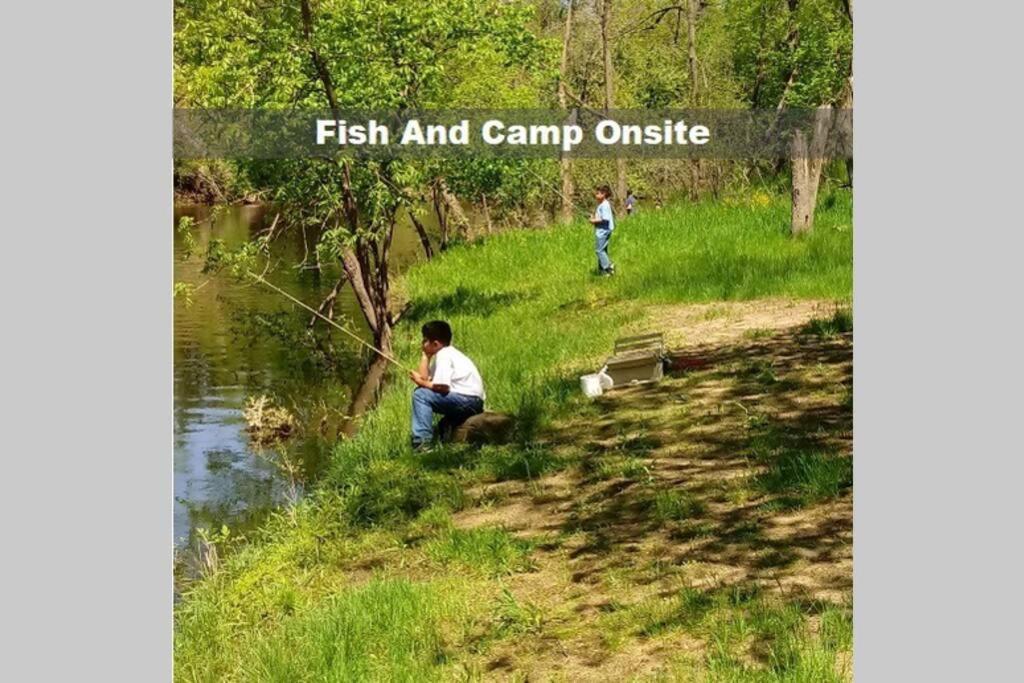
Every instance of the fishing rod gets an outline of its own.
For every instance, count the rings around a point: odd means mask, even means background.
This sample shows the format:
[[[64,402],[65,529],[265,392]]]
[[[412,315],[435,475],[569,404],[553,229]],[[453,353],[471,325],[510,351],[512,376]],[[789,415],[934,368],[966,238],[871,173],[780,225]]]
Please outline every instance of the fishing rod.
[[[578,210],[586,213],[588,217],[594,214],[593,212],[581,206],[572,199],[573,198],[568,197],[555,187],[554,183],[546,179],[531,169],[528,164],[522,167],[525,169],[535,177],[544,183],[559,196],[568,202]]]
[[[415,372],[390,355],[369,343],[353,332],[344,327],[335,321],[327,317],[287,292],[266,280],[261,276],[250,271],[246,271],[249,276],[320,318],[355,340],[359,343],[399,368],[409,372]]]

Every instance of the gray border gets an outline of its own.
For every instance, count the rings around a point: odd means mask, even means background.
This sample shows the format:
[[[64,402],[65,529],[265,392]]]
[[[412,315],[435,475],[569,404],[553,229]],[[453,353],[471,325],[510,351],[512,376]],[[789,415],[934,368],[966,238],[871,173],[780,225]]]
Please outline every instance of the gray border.
[[[171,320],[171,52],[172,2],[119,1],[98,3],[16,3],[5,6],[0,62],[4,64],[3,239],[3,346],[0,391],[4,394],[3,461],[4,583],[2,680],[95,680],[158,681],[171,679],[172,429]]]
[[[992,94],[1019,90],[1017,22],[1012,20],[1013,4],[960,7],[938,3],[857,2],[855,12],[855,562],[855,673],[863,681],[985,681],[1018,678],[1019,603],[1021,446],[1012,433],[1020,420],[1020,340],[1011,327],[1019,329],[1020,253],[1019,188],[1019,156],[1011,153],[1006,136],[1019,137],[1019,108],[996,103]],[[955,138],[957,123],[968,126]]]

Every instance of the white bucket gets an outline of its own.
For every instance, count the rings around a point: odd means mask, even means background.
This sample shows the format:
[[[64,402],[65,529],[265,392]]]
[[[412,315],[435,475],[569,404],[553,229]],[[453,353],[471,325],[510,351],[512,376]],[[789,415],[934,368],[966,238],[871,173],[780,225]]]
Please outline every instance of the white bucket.
[[[603,391],[600,380],[600,375],[596,373],[581,376],[580,379],[581,387],[584,394],[589,398],[594,398],[601,395]]]
[[[588,398],[594,398],[601,395],[604,391],[612,388],[614,383],[611,377],[605,372],[606,367],[597,373],[580,376],[580,382],[582,391]]]

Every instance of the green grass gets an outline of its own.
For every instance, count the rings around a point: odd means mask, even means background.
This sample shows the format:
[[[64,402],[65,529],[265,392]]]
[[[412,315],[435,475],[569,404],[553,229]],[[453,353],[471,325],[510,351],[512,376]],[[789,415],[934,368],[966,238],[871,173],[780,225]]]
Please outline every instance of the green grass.
[[[526,570],[530,568],[529,554],[533,547],[529,542],[515,537],[503,528],[481,527],[472,529],[452,529],[427,545],[425,549],[428,557],[446,567],[455,565],[492,576],[498,576]]]
[[[330,600],[323,606],[290,623],[283,629],[258,642],[252,649],[253,658],[243,664],[242,680],[292,682],[337,680],[358,681],[427,681],[440,679],[443,665],[452,653],[453,644],[445,633],[468,612],[464,597],[450,586],[414,583],[401,579],[373,581]]]
[[[486,477],[498,481],[533,479],[562,467],[562,459],[550,449],[537,445],[519,447],[497,446],[484,447],[477,454],[477,471]]]
[[[829,318],[815,318],[809,321],[804,327],[802,331],[807,334],[812,334],[824,338],[831,338],[843,333],[853,332],[853,321],[852,312],[847,308],[839,308]]]
[[[613,640],[617,633],[634,631],[642,637],[651,638],[682,632],[705,642],[705,654],[700,658],[681,658],[652,679],[668,681],[695,680],[779,683],[814,683],[846,680],[846,675],[837,664],[837,654],[852,651],[852,620],[849,608],[828,604],[797,604],[766,596],[755,586],[736,586],[709,590],[683,589],[671,600],[648,600],[628,608],[606,619],[608,630]]]
[[[702,515],[705,510],[703,503],[688,492],[677,490],[661,490],[656,492],[650,502],[653,518],[658,522],[662,524],[673,521],[681,521]]]
[[[540,446],[525,447],[551,420],[574,414],[593,416],[593,407],[579,395],[578,375],[594,371],[619,335],[639,318],[647,304],[738,300],[767,296],[849,299],[852,291],[851,198],[839,190],[821,201],[813,234],[794,239],[788,234],[789,204],[781,197],[756,207],[706,203],[677,205],[621,221],[609,247],[619,273],[613,278],[595,278],[592,228],[581,224],[541,230],[516,230],[450,249],[435,260],[412,268],[395,286],[412,304],[395,333],[396,353],[410,365],[419,357],[419,325],[431,318],[448,319],[455,332],[454,343],[476,361],[486,383],[489,409],[514,413],[519,419],[517,446],[416,456],[409,450],[410,384],[398,375],[385,385],[376,408],[365,418],[355,439],[339,441],[319,490],[291,510],[278,513],[212,574],[191,587],[176,608],[175,674],[176,680],[433,680],[453,653],[447,634],[477,608],[494,604],[483,597],[461,602],[436,586],[383,578],[360,587],[347,586],[352,559],[406,551],[407,533],[422,535],[424,551],[450,573],[469,566],[492,576],[523,566],[525,551],[500,531],[452,532],[445,514],[466,504],[465,485],[481,480],[531,479],[569,463]],[[844,473],[818,474],[814,462],[779,462],[777,477],[764,484],[813,492],[844,484]],[[647,444],[624,437],[615,469],[624,476],[644,477]],[[539,629],[540,616],[527,605],[508,603],[493,629],[510,631]],[[668,518],[685,512],[686,504],[666,498],[661,507]]]
[[[832,453],[817,451],[787,451],[770,464],[768,471],[755,479],[755,484],[768,493],[782,494],[796,505],[807,505],[838,496],[853,484],[853,465],[851,457]]]

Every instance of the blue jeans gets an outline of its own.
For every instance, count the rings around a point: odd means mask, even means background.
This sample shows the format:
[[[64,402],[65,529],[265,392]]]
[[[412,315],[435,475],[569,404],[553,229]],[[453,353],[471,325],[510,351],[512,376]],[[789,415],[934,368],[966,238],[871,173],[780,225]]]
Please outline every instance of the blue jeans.
[[[419,387],[413,391],[412,406],[412,440],[414,444],[429,443],[433,436],[433,415],[439,414],[447,418],[454,427],[472,416],[483,412],[483,403],[482,398],[449,392],[446,396],[430,389]]]
[[[598,228],[595,230],[596,244],[596,250],[598,261],[598,269],[602,272],[608,271],[612,268],[612,264],[608,254],[608,246],[612,231],[606,228]]]

